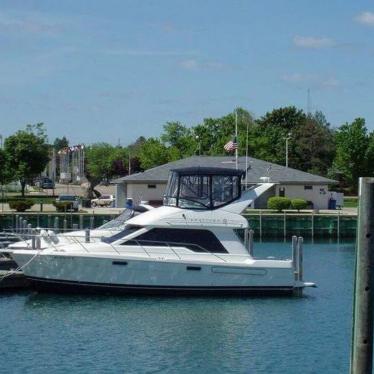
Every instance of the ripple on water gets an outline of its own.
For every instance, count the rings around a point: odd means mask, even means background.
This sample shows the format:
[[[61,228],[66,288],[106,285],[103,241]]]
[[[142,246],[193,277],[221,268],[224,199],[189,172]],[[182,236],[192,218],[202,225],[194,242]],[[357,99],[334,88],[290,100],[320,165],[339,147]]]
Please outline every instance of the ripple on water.
[[[352,244],[320,244],[305,244],[305,278],[318,283],[319,288],[307,290],[303,298],[163,298],[141,297],[105,297],[46,295],[34,293],[7,294],[0,297],[0,325],[3,341],[0,372],[51,373],[113,372],[128,373],[190,373],[194,372],[241,373],[339,373],[348,371],[351,322],[354,249]],[[288,256],[290,252],[289,244],[279,243],[261,243],[256,246],[256,253],[262,256],[275,255]]]

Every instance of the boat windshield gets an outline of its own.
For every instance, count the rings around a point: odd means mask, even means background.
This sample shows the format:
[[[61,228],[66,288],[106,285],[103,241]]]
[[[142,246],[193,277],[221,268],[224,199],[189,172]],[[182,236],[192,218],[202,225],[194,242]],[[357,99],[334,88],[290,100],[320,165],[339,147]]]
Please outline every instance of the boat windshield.
[[[114,219],[109,221],[99,227],[98,228],[98,229],[103,230],[108,230],[112,229],[121,230],[123,229],[125,225],[127,220],[128,220],[134,216],[135,212],[133,209],[125,209],[121,214]]]
[[[225,205],[239,198],[241,194],[241,181],[242,171],[227,169],[206,170],[203,168],[173,170],[170,175],[168,184],[164,198],[164,205],[173,206],[188,209],[215,209]]]
[[[102,236],[101,241],[107,243],[112,243],[133,233],[137,231],[143,227],[130,225],[125,225],[123,229],[115,234],[109,237],[103,237]]]

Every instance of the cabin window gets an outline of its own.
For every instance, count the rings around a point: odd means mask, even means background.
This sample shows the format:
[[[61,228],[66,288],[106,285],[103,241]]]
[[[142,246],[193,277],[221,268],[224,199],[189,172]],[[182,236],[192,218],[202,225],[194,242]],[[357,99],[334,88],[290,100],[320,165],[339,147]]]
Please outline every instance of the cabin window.
[[[148,184],[148,189],[156,189],[156,185],[154,184]]]
[[[125,229],[109,237],[102,237],[101,240],[102,241],[106,243],[112,243],[133,233],[142,228],[143,227],[137,226],[132,226],[128,225]]]
[[[305,185],[304,188],[304,190],[312,190],[313,188],[313,186],[311,185]]]
[[[227,253],[227,251],[213,233],[209,230],[189,229],[154,228],[132,239],[121,244],[124,245],[133,245],[156,246],[162,246],[185,247],[195,252]]]
[[[280,187],[279,190],[279,197],[285,197],[285,187]]]

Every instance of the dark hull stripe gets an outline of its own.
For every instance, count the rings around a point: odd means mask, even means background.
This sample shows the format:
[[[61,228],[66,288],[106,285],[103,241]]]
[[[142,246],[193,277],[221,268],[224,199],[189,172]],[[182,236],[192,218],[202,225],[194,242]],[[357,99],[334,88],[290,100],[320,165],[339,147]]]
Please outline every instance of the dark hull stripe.
[[[254,294],[260,295],[289,294],[293,294],[294,288],[290,286],[286,286],[268,287],[264,286],[258,287],[233,286],[228,287],[220,286],[215,287],[211,286],[163,286],[141,285],[126,285],[86,282],[79,282],[62,280],[28,277],[31,282],[33,288],[39,291],[44,292],[72,293],[95,294],[120,294],[125,295],[129,294],[150,295],[215,295],[236,296]]]

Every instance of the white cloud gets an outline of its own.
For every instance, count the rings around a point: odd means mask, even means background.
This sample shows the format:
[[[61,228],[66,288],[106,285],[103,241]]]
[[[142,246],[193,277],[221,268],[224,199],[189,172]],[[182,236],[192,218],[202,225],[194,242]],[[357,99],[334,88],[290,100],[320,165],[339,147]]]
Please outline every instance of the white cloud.
[[[299,73],[293,73],[289,74],[286,74],[281,77],[282,80],[289,82],[300,82],[305,81],[309,79],[309,76]]]
[[[186,59],[179,62],[180,67],[187,70],[218,70],[224,68],[225,65],[223,63],[215,61],[199,61],[196,59]]]
[[[180,61],[180,66],[185,69],[190,70],[195,70],[199,67],[199,63],[194,59],[185,59],[187,60]]]
[[[322,81],[321,85],[326,88],[335,88],[339,86],[340,86],[340,82],[335,78],[334,77],[330,77]]]
[[[282,80],[291,84],[299,86],[306,86],[325,89],[330,89],[335,88],[340,86],[340,81],[333,76],[329,76],[317,74],[315,74],[289,73],[291,74],[286,74],[281,77]]]
[[[302,48],[309,48],[316,49],[332,47],[336,44],[334,40],[330,38],[322,37],[321,38],[309,36],[310,37],[300,36],[295,36],[293,40],[295,46]]]
[[[373,12],[365,11],[355,17],[355,21],[356,21],[362,24],[370,26],[374,26],[374,14]]]
[[[110,49],[106,49],[102,52],[109,55],[122,56],[120,55],[135,56],[170,56],[185,56],[194,55],[197,53],[193,51],[171,51],[165,50],[167,51],[157,50],[146,50],[126,49],[116,48],[112,48]]]
[[[17,16],[6,14],[2,12],[0,14],[0,31],[7,32],[17,33],[36,34],[53,34],[57,32],[61,31],[61,26],[43,19],[36,14],[30,13],[18,15]]]

